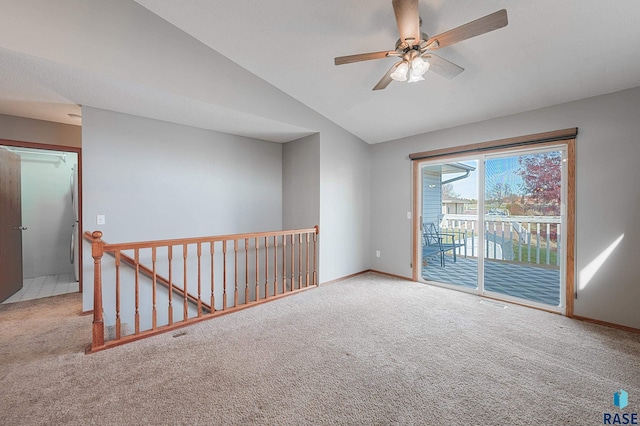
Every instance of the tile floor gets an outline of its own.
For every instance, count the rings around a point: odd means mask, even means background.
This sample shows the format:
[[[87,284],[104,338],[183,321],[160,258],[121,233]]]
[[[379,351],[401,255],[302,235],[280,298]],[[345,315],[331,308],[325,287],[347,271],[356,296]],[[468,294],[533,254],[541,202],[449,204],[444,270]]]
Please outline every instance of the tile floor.
[[[50,275],[23,279],[23,288],[3,302],[3,304],[12,303],[41,298],[57,295],[75,292],[79,292],[79,284],[75,279],[74,274],[61,274],[57,275]]]

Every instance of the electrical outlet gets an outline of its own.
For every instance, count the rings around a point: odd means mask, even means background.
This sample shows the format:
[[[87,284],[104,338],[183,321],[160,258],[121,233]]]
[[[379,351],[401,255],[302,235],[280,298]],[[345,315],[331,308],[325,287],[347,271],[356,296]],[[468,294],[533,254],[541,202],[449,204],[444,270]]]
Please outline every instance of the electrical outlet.
[[[407,212],[407,219],[411,219],[412,215],[412,214],[411,212]]]
[[[99,225],[105,225],[106,221],[106,219],[105,215],[97,215],[96,218],[96,224]]]
[[[376,250],[376,257],[378,258],[382,257],[381,256],[380,250]]]

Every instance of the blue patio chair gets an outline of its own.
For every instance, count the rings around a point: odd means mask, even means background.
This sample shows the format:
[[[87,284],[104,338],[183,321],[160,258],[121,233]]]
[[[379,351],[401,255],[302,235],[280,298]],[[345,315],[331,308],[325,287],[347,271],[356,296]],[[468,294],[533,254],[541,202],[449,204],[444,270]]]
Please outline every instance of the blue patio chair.
[[[447,231],[443,232],[439,230],[435,223],[430,223],[426,224],[423,224],[423,256],[426,257],[436,254],[440,254],[440,259],[441,267],[445,267],[445,252],[452,251],[454,262],[457,262],[457,253],[458,249],[463,247],[465,248],[464,252],[466,258],[466,231]]]
[[[438,234],[434,224],[423,224],[423,241],[422,254],[423,258],[427,258],[435,255],[439,255],[441,267],[445,267],[444,258],[444,249],[442,245],[442,238]]]

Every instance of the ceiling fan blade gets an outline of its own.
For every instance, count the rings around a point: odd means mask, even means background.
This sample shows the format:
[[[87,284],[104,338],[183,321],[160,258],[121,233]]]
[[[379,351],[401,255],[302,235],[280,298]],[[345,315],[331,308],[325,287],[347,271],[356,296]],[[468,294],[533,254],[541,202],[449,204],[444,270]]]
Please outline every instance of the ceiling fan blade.
[[[444,77],[449,79],[453,78],[462,72],[465,69],[453,63],[434,54],[430,53],[429,54],[423,55],[422,58],[429,62],[430,66],[429,70],[430,70]]]
[[[450,45],[506,26],[508,24],[507,11],[504,9],[498,11],[433,37],[428,40],[426,44],[428,49],[435,49]]]
[[[418,44],[421,38],[420,31],[418,0],[392,0],[392,4],[394,11],[400,36],[401,41],[405,41],[410,45]]]
[[[402,61],[400,61],[393,65],[382,78],[376,85],[372,90],[381,90],[386,88],[392,81],[391,75],[395,70],[398,65],[402,63]]]
[[[335,65],[339,65],[357,62],[384,58],[390,56],[397,56],[397,52],[393,51],[382,51],[380,52],[375,52],[359,54],[337,57],[334,60]]]

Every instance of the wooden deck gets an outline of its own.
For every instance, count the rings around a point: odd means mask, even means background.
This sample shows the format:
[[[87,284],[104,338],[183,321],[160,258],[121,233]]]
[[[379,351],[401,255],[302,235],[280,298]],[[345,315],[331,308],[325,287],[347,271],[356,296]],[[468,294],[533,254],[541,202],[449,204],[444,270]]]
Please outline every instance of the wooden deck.
[[[525,264],[487,259],[485,263],[485,290],[544,304],[552,306],[560,306],[560,273],[558,269],[532,264]],[[434,281],[447,284],[459,285],[468,288],[477,288],[477,259],[458,256],[457,262],[453,263],[453,257],[447,254],[446,258],[445,267],[441,267],[439,260],[433,257],[427,258],[428,266],[423,267],[422,275],[425,280]]]

